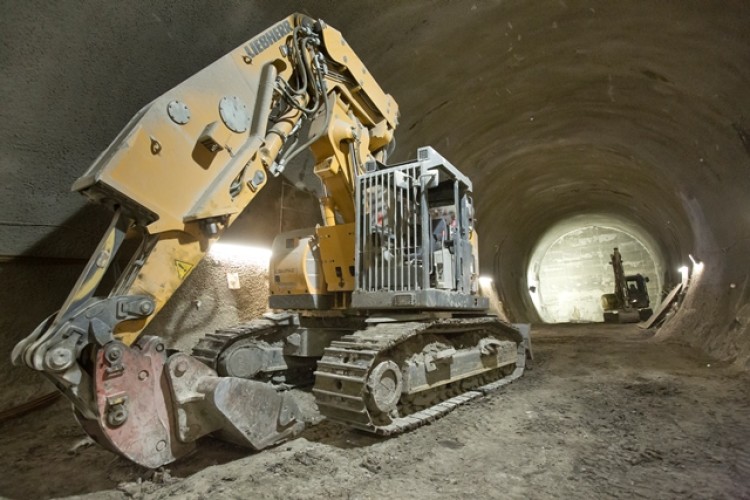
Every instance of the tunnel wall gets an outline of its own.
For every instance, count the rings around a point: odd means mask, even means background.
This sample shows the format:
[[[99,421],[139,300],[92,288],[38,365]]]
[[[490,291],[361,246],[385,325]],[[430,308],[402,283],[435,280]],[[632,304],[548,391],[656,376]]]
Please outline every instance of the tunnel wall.
[[[189,352],[203,336],[218,329],[235,326],[260,316],[267,311],[268,279],[266,266],[242,262],[222,261],[208,256],[193,271],[184,286],[179,289],[156,318],[146,329],[145,334],[157,335],[166,339],[169,347]],[[240,289],[230,289],[227,282],[227,273],[238,273]]]
[[[689,302],[659,337],[688,342],[724,359],[740,361],[750,340],[738,324],[748,300],[748,267],[742,255],[750,250],[749,120],[746,110],[750,101],[750,30],[746,29],[750,6],[742,2],[649,2],[637,4],[604,2],[506,3],[444,6],[415,27],[413,50],[401,60],[417,55],[415,63],[402,65],[397,77],[408,82],[421,81],[396,94],[403,110],[401,148],[429,142],[475,179],[482,273],[493,274],[505,307],[513,319],[537,319],[529,305],[525,271],[535,244],[549,228],[569,218],[607,211],[628,220],[659,243],[666,270],[672,272],[689,262],[688,253],[706,261],[704,277],[691,289]],[[440,66],[442,78],[423,80],[432,67]],[[433,32],[443,33],[421,44]]]
[[[480,241],[481,273],[493,275],[503,306],[513,320],[536,320],[528,297],[526,272],[534,246],[550,227],[572,217],[608,211],[629,219],[660,243],[668,270],[686,264],[689,252],[706,263],[703,276],[691,289],[682,309],[659,336],[688,342],[726,360],[741,359],[748,354],[747,309],[749,298],[747,256],[750,252],[750,64],[749,5],[744,1],[548,2],[327,2],[230,2],[188,1],[175,4],[146,2],[4,2],[0,22],[0,87],[3,97],[0,118],[0,255],[72,260],[67,264],[30,263],[0,266],[4,346],[11,346],[59,305],[72,285],[80,260],[89,257],[110,216],[68,191],[71,184],[143,105],[292,11],[302,8],[341,30],[380,83],[401,105],[396,161],[415,157],[417,147],[430,144],[473,179]],[[246,221],[246,230],[265,223],[256,216]]]

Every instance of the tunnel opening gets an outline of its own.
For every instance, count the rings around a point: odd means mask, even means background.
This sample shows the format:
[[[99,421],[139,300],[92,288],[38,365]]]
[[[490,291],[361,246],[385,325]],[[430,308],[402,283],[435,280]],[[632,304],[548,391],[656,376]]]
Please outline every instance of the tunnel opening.
[[[531,254],[526,276],[529,298],[541,320],[546,323],[583,322],[603,322],[601,295],[612,293],[616,284],[610,260],[614,248],[618,248],[622,256],[626,276],[640,274],[649,279],[646,285],[652,308],[658,307],[665,283],[665,259],[657,241],[641,227],[625,218],[609,214],[589,214],[566,219],[550,227],[539,239]]]

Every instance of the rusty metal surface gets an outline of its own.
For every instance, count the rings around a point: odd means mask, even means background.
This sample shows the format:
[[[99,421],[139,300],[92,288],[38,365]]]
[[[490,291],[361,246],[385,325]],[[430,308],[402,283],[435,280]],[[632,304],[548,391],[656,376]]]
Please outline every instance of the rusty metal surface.
[[[142,466],[153,468],[170,463],[194,449],[193,443],[182,443],[176,439],[172,427],[170,412],[172,403],[169,393],[163,390],[163,373],[166,356],[164,343],[157,337],[145,337],[131,348],[118,344],[119,357],[106,354],[113,350],[99,349],[96,355],[94,374],[94,384],[98,413],[98,420],[79,418],[86,431],[103,446]]]
[[[271,384],[231,377],[219,377],[215,371],[185,353],[176,353],[168,358],[163,340],[157,337],[144,337],[131,347],[118,342],[111,342],[95,352],[93,376],[97,413],[97,419],[86,418],[78,411],[76,415],[84,430],[102,446],[144,467],[155,468],[171,463],[193,450],[197,439],[210,434],[231,442],[257,450],[276,444],[296,435],[304,428],[297,405],[288,393],[278,392]]]

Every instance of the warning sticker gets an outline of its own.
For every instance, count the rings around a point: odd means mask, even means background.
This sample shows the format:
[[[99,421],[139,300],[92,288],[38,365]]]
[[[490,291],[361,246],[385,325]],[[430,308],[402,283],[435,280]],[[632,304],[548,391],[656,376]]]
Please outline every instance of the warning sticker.
[[[187,262],[182,261],[178,260],[175,260],[175,263],[177,270],[178,275],[180,279],[184,279],[194,266],[194,265]]]
[[[230,272],[225,276],[227,276],[227,280],[228,288],[234,290],[239,289],[241,288],[240,283],[239,274],[235,272]]]

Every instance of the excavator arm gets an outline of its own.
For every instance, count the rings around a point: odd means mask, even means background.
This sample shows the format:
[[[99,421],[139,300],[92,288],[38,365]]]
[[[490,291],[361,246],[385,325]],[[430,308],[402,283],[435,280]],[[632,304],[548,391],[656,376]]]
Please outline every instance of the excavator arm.
[[[169,356],[160,338],[143,336],[142,332],[208,251],[272,177],[278,176],[297,154],[309,149],[315,157],[314,171],[326,191],[321,201],[326,226],[354,222],[355,179],[368,160],[384,161],[398,120],[398,104],[385,94],[338,31],[302,15],[289,16],[142,108],[72,188],[115,211],[113,220],[62,308],[15,347],[12,360],[45,374],[73,403],[79,422],[98,442],[140,464],[154,467],[168,463],[190,451],[197,437],[217,432],[245,445],[260,449],[290,436],[299,428],[294,403],[263,383],[218,376],[214,371],[182,353]],[[139,233],[142,242],[110,291],[102,291],[102,279],[128,233]],[[252,406],[264,415],[245,410]]]

